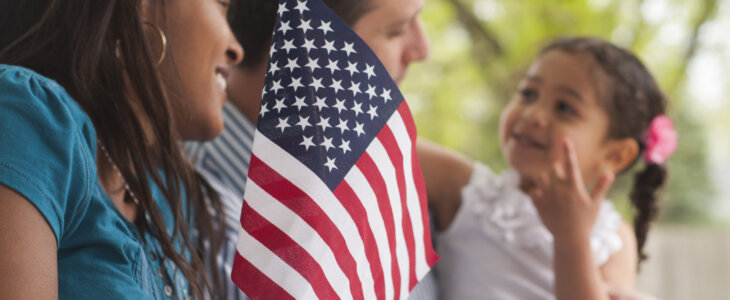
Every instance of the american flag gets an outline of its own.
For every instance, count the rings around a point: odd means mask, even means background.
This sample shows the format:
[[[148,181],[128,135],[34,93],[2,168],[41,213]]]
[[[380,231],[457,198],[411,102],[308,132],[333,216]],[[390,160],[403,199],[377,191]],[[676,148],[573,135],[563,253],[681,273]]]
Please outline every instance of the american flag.
[[[438,259],[431,246],[425,189],[415,150],[416,129],[408,107],[395,83],[369,47],[320,0],[281,0],[278,14],[249,170],[232,279],[250,297],[257,299],[403,299]]]

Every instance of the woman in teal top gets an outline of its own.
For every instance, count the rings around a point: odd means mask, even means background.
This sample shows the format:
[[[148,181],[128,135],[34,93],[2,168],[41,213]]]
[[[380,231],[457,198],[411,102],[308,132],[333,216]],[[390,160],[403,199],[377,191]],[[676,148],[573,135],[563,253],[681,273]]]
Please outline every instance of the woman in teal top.
[[[64,0],[0,1],[0,169],[0,299],[175,299],[217,297],[216,284],[202,272],[204,263],[211,263],[220,241],[220,219],[206,208],[220,209],[219,202],[185,161],[178,146],[179,140],[205,140],[215,137],[222,128],[221,110],[229,64],[239,62],[243,55],[225,20],[228,2],[216,0]]]

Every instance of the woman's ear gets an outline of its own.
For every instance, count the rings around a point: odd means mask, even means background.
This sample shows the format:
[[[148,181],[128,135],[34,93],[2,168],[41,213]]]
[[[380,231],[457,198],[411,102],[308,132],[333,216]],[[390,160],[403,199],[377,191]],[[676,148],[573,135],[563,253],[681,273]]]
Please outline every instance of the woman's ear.
[[[614,174],[617,174],[629,166],[636,158],[639,153],[639,146],[637,140],[630,138],[624,138],[626,139],[615,140],[608,143],[607,151],[604,157],[604,164],[612,170]]]

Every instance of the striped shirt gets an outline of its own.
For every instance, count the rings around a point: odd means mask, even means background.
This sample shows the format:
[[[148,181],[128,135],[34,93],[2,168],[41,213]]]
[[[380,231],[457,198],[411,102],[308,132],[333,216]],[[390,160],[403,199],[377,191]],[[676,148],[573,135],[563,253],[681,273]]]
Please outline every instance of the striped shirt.
[[[222,267],[224,274],[226,299],[231,300],[248,299],[230,279],[232,267],[236,251],[237,237],[240,226],[240,218],[244,192],[251,155],[251,150],[255,129],[255,125],[249,120],[230,102],[226,102],[223,109],[223,115],[225,127],[221,135],[215,140],[205,143],[186,143],[184,147],[197,171],[204,177],[219,194],[225,211],[226,231],[226,239],[221,252],[218,256],[218,265]],[[438,299],[437,286],[432,269],[414,288],[408,298],[414,300]]]
[[[251,150],[255,125],[250,121],[230,102],[226,102],[223,109],[224,129],[221,135],[215,140],[205,143],[186,143],[184,147],[195,168],[211,185],[219,193],[225,213],[226,231],[226,237],[221,252],[218,256],[218,265],[223,268],[224,276],[225,299],[232,300],[239,300],[248,299],[230,279],[233,262],[236,252],[236,247],[240,215],[243,202],[243,196],[251,154]]]

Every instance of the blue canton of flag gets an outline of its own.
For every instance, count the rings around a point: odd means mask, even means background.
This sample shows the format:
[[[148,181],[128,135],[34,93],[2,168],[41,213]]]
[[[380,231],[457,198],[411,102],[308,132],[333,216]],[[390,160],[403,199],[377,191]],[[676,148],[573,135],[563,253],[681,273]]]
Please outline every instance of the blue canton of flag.
[[[299,4],[290,11],[283,2],[279,12],[280,21],[275,29],[272,51],[259,119],[258,128],[263,134],[304,163],[333,189],[338,185],[378,132],[403,101],[403,97],[384,67],[364,42],[341,21],[325,14],[329,9],[317,1],[311,1],[312,8]]]
[[[415,150],[416,130],[408,107],[396,85],[371,49],[320,0],[281,0],[273,41],[246,186],[232,279],[251,299],[405,299],[410,291],[435,263],[438,258],[431,246],[425,189]]]

